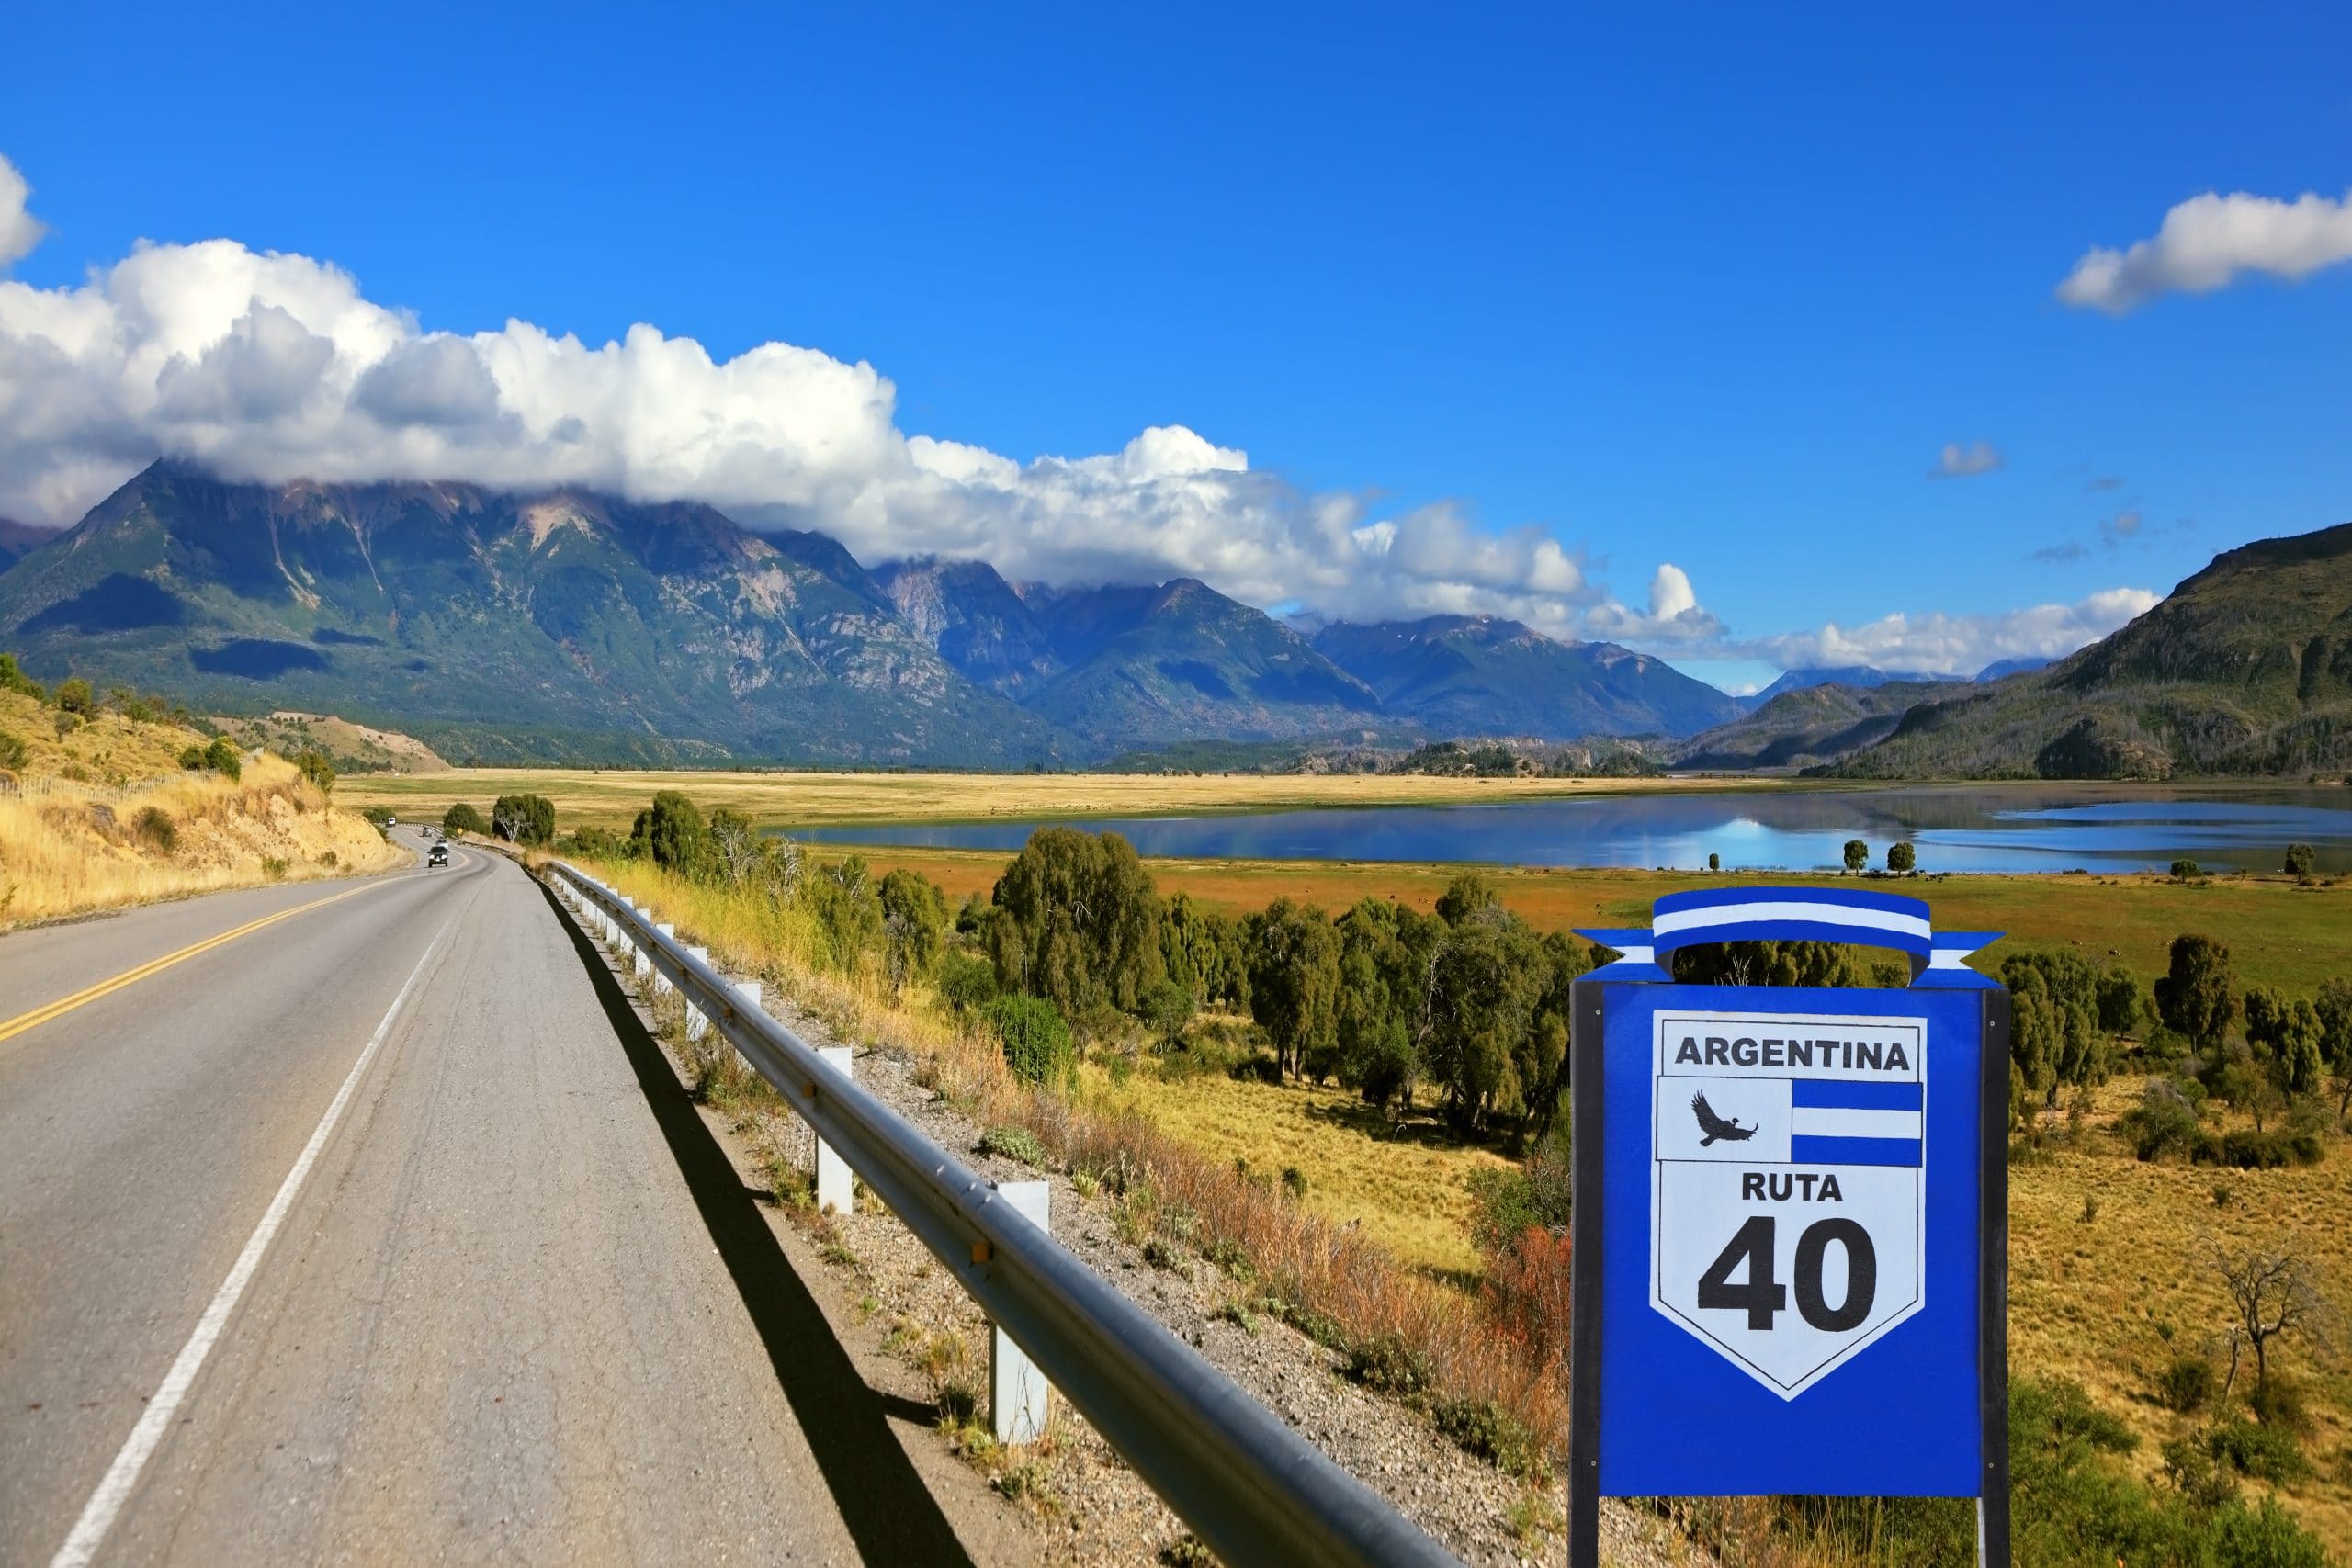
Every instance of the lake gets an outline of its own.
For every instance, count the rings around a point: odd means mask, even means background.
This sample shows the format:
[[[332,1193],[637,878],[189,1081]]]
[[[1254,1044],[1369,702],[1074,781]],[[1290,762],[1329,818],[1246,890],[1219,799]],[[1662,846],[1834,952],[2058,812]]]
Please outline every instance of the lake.
[[[1890,841],[1912,840],[1922,872],[2165,871],[2176,858],[2192,858],[2210,870],[2278,870],[2288,843],[2312,843],[2323,872],[2352,873],[2352,788],[2209,792],[2021,784],[2013,785],[1905,785],[1842,790],[1771,790],[1608,795],[1478,806],[1320,808],[1277,812],[1073,820],[1067,825],[1123,833],[1144,856],[1188,859],[1291,859],[1473,863],[1566,867],[1702,868],[1713,852],[1728,868],[1807,870],[1838,866],[1846,840],[1864,839],[1878,867]],[[821,828],[794,831],[804,841],[1015,851],[1048,818]]]

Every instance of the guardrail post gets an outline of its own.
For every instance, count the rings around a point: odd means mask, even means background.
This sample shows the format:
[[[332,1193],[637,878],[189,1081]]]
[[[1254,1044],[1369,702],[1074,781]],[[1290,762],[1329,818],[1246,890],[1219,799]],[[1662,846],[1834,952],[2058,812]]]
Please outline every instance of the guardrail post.
[[[816,1206],[820,1213],[830,1210],[845,1214],[853,1211],[853,1172],[840,1154],[820,1138],[816,1140]],[[819,1047],[818,1054],[827,1066],[845,1079],[853,1077],[853,1055],[851,1046]]]
[[[1001,1444],[1037,1442],[1046,1430],[1052,1390],[1044,1373],[1001,1327],[993,1327],[990,1363],[990,1411],[994,1436]],[[997,1200],[1049,1234],[1050,1186],[1044,1180],[999,1183]]]
[[[739,980],[734,983],[734,987],[740,998],[750,1010],[758,1010],[762,1008],[763,994],[763,982],[757,980]]]
[[[639,942],[632,933],[631,939],[632,959],[632,976],[642,983],[652,972],[650,944]],[[650,922],[651,914],[650,908],[639,908],[636,912]]]
[[[685,1037],[689,1043],[699,1041],[707,1027],[707,1019],[691,999],[685,1003]],[[707,964],[709,956],[707,946],[690,946],[685,951],[697,961]]]
[[[656,998],[665,997],[672,991],[673,987],[667,977],[658,968],[653,970],[653,993]],[[665,938],[675,937],[674,924],[671,922],[660,922],[655,927],[656,931]]]

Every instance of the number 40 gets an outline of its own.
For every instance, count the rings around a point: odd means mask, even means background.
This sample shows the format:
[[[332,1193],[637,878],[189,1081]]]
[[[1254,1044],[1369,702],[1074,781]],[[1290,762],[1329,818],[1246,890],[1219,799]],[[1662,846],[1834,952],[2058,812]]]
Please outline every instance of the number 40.
[[[1875,1297],[1875,1252],[1868,1232],[1851,1218],[1831,1217],[1815,1222],[1800,1235],[1794,1260],[1794,1280],[1799,1314],[1814,1328],[1829,1333],[1852,1329],[1865,1319]],[[1698,1281],[1697,1305],[1702,1309],[1746,1310],[1749,1330],[1771,1330],[1775,1315],[1786,1307],[1787,1290],[1775,1280],[1775,1218],[1768,1214],[1749,1217]],[[1833,1310],[1823,1295],[1824,1258],[1833,1241],[1843,1247],[1847,1264],[1846,1298]],[[1745,1283],[1731,1283],[1729,1275],[1745,1258],[1748,1272]]]

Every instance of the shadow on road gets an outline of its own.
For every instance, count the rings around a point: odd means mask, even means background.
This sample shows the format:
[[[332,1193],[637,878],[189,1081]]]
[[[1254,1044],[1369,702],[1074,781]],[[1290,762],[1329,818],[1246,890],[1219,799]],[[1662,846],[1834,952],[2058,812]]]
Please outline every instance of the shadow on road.
[[[776,1375],[862,1559],[870,1563],[917,1563],[971,1568],[971,1559],[888,1424],[888,1415],[924,1420],[933,1412],[879,1393],[865,1382],[784,1252],[762,1211],[683,1088],[658,1042],[648,1032],[603,956],[559,908],[554,911],[571,937],[719,1253],[763,1341]]]

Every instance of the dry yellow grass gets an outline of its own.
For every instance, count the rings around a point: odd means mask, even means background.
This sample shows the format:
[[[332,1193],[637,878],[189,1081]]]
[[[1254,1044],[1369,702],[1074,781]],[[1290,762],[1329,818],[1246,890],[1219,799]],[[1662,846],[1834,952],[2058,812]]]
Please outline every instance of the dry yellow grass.
[[[1108,1109],[1132,1111],[1223,1165],[1240,1159],[1268,1177],[1295,1165],[1309,1179],[1306,1207],[1340,1224],[1356,1224],[1408,1266],[1460,1279],[1475,1275],[1481,1262],[1469,1235],[1472,1208],[1468,1181],[1473,1170],[1509,1163],[1492,1151],[1443,1141],[1425,1122],[1411,1123],[1403,1138],[1388,1136],[1388,1120],[1352,1092],[1307,1085],[1276,1085],[1213,1074],[1165,1081],[1142,1072],[1116,1089],[1092,1066],[1084,1073],[1090,1091]]]
[[[436,818],[452,804],[466,800],[482,808],[503,793],[537,793],[554,802],[561,829],[592,825],[626,829],[656,790],[679,789],[704,809],[729,807],[768,827],[1046,816],[1085,818],[1282,809],[1310,807],[1463,804],[1645,791],[1774,787],[1770,780],[1464,779],[1381,774],[1295,775],[979,774],[467,769],[401,776],[371,775],[348,782],[349,802]]]
[[[2104,1088],[2080,1135],[2054,1140],[2047,1159],[2011,1166],[2010,1324],[2013,1369],[2020,1372],[2060,1373],[2084,1383],[2101,1405],[2127,1420],[2143,1439],[2132,1461],[2144,1474],[2161,1475],[2160,1443],[2189,1430],[2193,1420],[2167,1412],[2154,1397],[2155,1378],[2177,1350],[2208,1350],[2226,1368],[2227,1303],[2209,1261],[2210,1247],[2290,1247],[2313,1262],[2336,1304],[2352,1310],[2352,1149],[2341,1134],[2327,1138],[2327,1158],[2318,1166],[2252,1172],[2138,1161],[2108,1129],[2137,1097],[2144,1079],[2127,1076]],[[2352,1560],[2352,1384],[2343,1355],[2291,1344],[2274,1361],[2306,1384],[2315,1427],[2305,1447],[2318,1474],[2280,1498],[2340,1559]],[[2241,1390],[2252,1375],[2250,1354],[2241,1375]]]
[[[279,879],[299,879],[389,868],[406,858],[359,815],[334,807],[290,764],[267,753],[245,764],[241,781],[178,769],[178,752],[204,737],[172,725],[136,723],[109,713],[61,736],[52,712],[17,693],[0,693],[0,728],[25,739],[30,756],[23,771],[0,781],[0,927]]]

